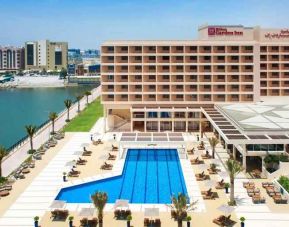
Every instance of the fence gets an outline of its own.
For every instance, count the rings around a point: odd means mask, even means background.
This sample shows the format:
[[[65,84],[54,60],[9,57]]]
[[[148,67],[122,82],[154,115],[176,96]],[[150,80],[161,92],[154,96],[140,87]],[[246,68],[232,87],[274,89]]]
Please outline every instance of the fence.
[[[13,145],[8,149],[9,153],[2,161],[2,172],[3,176],[7,176],[17,168],[22,162],[28,158],[27,152],[30,148],[29,138],[26,136]],[[48,120],[39,126],[38,129],[33,138],[33,144],[35,149],[37,149],[49,139],[51,135],[52,127],[52,123]],[[60,112],[55,122],[54,127],[56,131],[61,130],[66,124],[67,114],[67,110],[62,110],[64,111]],[[93,101],[100,96],[100,91],[101,87],[99,86],[91,91],[91,96],[89,96],[89,102]],[[78,115],[78,102],[76,102],[70,107],[69,114],[71,119]],[[86,107],[86,95],[80,101],[80,112]]]

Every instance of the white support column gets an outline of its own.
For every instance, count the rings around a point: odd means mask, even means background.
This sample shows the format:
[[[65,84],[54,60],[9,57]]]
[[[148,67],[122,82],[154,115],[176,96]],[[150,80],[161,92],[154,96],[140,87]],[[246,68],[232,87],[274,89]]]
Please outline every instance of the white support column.
[[[104,122],[103,126],[104,128],[103,129],[105,133],[107,130],[107,119],[108,121],[107,115],[108,117],[107,112],[107,108],[104,108],[103,112],[104,110]]]
[[[133,111],[131,111],[131,132],[133,132]]]
[[[158,120],[158,132],[160,132],[160,120]]]
[[[243,154],[242,160],[243,164],[243,167],[246,172],[246,154]]]

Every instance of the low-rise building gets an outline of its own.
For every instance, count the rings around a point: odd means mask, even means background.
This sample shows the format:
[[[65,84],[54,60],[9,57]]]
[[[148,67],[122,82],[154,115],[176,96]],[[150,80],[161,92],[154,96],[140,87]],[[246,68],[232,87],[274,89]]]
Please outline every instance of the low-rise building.
[[[24,69],[24,64],[25,66],[24,59],[24,48],[22,47],[18,47],[8,46],[4,47],[0,46],[0,71],[4,71],[3,72],[7,71],[14,72]]]

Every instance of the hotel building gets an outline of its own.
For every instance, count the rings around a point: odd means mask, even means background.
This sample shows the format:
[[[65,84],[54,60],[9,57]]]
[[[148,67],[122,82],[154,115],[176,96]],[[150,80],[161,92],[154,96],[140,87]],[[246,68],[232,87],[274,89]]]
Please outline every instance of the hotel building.
[[[200,107],[212,107],[217,103],[250,103],[260,101],[262,96],[289,96],[289,30],[279,29],[262,29],[258,27],[230,26],[204,26],[199,28],[199,40],[177,41],[109,41],[102,44],[101,51],[101,66],[102,100],[107,118],[107,129],[116,127],[118,117],[128,119],[131,131],[198,131],[200,127],[199,122],[204,117]]]
[[[62,68],[67,69],[68,55],[68,42],[52,42],[48,40],[42,40],[40,41],[30,41],[25,43],[25,70],[36,70],[40,71],[44,70],[49,71],[60,71]]]
[[[24,48],[20,47],[11,47],[13,46],[1,47],[0,45],[0,71],[10,71],[15,72],[21,69],[24,69]]]

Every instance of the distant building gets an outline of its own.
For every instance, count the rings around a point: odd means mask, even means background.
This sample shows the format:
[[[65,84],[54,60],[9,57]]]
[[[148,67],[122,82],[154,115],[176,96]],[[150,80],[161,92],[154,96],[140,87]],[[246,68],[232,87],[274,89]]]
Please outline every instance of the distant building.
[[[0,45],[0,71],[17,71],[21,69],[24,69],[24,48],[22,47],[11,47],[13,46],[1,47]]]
[[[78,64],[82,63],[82,58],[80,49],[68,49],[68,64]]]
[[[95,49],[90,49],[82,51],[82,58],[98,58],[100,55],[100,51]]]
[[[60,71],[62,68],[67,69],[68,47],[68,42],[51,42],[48,40],[42,40],[40,41],[30,41],[25,43],[25,70],[36,70],[40,71],[44,70],[49,71]]]
[[[68,64],[67,71],[68,75],[75,75],[76,71],[76,65],[74,64]]]

